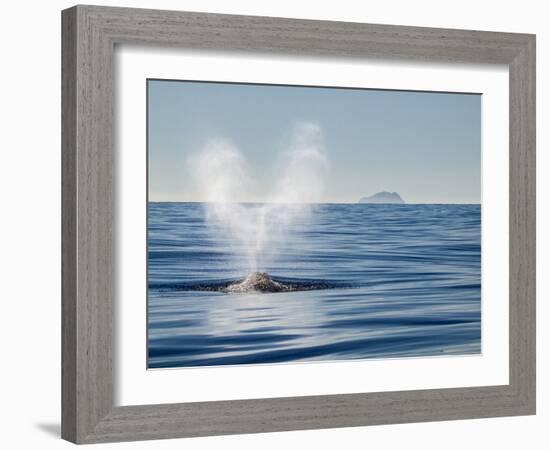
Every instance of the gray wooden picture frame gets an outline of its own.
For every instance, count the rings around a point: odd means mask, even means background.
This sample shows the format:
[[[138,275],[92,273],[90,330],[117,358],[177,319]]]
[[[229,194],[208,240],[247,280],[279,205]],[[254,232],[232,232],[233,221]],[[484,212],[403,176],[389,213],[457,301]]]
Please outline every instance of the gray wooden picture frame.
[[[89,443],[339,427],[535,414],[535,35],[336,22],[90,6],[76,6],[62,12],[62,430],[62,438],[77,443]],[[115,45],[127,43],[214,50],[356,58],[379,58],[495,64],[506,64],[509,69],[510,270],[509,277],[509,384],[495,386],[224,401],[114,407],[113,385],[114,267],[113,257],[114,219],[113,57]]]

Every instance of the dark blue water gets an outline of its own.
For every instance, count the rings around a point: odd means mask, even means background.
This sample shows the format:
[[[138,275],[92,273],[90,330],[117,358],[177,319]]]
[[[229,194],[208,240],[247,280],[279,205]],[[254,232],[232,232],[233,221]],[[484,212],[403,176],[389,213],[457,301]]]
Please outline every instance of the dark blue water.
[[[200,288],[226,285],[247,276],[246,264],[236,242],[229,233],[214,233],[205,224],[204,205],[196,203],[150,203],[148,237],[148,368],[157,368],[373,358],[477,354],[481,349],[480,205],[399,205],[327,204],[316,207],[309,218],[292,226],[286,239],[280,242],[275,256],[261,268],[276,280],[299,283],[319,283],[320,289],[308,289],[294,292],[229,294]]]

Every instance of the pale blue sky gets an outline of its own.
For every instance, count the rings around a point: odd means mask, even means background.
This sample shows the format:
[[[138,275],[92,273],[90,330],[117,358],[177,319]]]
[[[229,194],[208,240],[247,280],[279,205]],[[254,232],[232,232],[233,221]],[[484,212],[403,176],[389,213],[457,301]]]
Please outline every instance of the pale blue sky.
[[[326,154],[330,161],[330,170],[326,178],[322,202],[351,203],[380,191],[397,191],[409,203],[480,203],[481,135],[481,96],[476,94],[459,94],[357,89],[346,89],[148,80],[149,200],[154,201],[200,201],[204,199],[194,197],[191,181],[185,174],[189,155],[195,153],[209,140],[215,138],[227,139],[240,149],[260,181],[254,191],[241,201],[261,201],[273,182],[267,175],[275,154],[280,152],[293,124],[304,121],[318,124],[323,131]]]

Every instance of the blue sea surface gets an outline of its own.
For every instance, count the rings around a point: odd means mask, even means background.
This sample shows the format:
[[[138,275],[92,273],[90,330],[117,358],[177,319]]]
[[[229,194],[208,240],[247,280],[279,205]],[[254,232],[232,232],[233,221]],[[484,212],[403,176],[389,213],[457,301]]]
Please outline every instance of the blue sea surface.
[[[202,290],[198,288],[241,280],[247,276],[245,261],[239,261],[238,243],[230,233],[213,233],[205,218],[205,205],[200,203],[150,203],[148,214],[148,368],[155,368],[319,361],[477,354],[481,352],[481,278],[480,205],[425,205],[323,204],[315,206],[307,220],[293,224],[277,252],[261,269],[280,282],[317,282],[328,288],[289,292],[265,293],[230,293]]]

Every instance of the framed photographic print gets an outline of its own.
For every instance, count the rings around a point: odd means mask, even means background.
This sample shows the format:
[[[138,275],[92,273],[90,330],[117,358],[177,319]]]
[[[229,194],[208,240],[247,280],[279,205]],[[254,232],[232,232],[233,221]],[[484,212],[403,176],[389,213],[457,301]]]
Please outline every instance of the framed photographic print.
[[[78,443],[88,443],[535,414],[535,39],[533,35],[89,6],[76,6],[63,12],[63,438]]]

